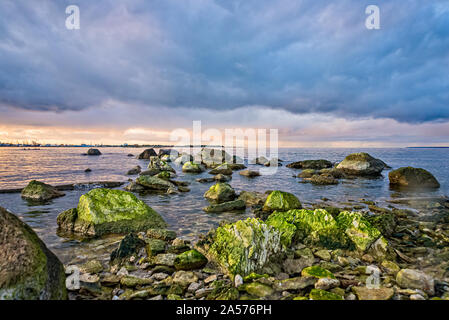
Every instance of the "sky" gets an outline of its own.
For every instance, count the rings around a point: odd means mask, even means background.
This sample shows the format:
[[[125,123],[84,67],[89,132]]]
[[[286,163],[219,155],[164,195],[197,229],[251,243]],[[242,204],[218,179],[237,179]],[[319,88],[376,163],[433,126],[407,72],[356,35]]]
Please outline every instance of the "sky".
[[[336,1],[292,0],[136,0],[56,1],[2,0],[0,4],[0,142],[35,141],[46,143],[169,143],[173,130],[180,128],[191,131],[193,121],[201,121],[202,129],[250,128],[279,130],[279,146],[330,147],[396,147],[430,145],[436,146],[449,145],[449,2],[445,0],[342,0]],[[365,24],[367,6],[375,4],[380,8],[380,29],[368,29]],[[80,30],[66,29],[66,8],[74,4],[80,9]]]

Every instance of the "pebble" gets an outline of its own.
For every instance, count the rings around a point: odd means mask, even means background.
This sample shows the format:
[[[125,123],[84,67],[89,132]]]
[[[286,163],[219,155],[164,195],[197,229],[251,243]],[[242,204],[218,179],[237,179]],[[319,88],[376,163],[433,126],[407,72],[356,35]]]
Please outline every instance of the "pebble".
[[[422,295],[418,294],[414,294],[410,296],[410,300],[426,300]]]
[[[117,272],[118,277],[119,276],[125,276],[129,274],[127,269],[123,267]]]
[[[241,275],[237,274],[234,279],[234,283],[235,287],[240,287],[238,286],[243,285],[243,279]]]
[[[208,277],[203,281],[207,284],[215,281],[218,279],[218,276],[216,275],[212,275]]]
[[[161,273],[156,273],[151,276],[154,280],[160,281],[165,279],[169,276],[165,273],[159,272]]]

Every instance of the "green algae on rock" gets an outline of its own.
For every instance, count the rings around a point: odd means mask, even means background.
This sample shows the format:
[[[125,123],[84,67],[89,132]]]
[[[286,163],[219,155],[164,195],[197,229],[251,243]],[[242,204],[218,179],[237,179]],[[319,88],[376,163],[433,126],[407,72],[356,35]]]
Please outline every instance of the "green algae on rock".
[[[330,292],[324,290],[318,289],[312,289],[309,294],[310,299],[313,300],[344,300],[344,299],[341,295]]]
[[[225,225],[218,227],[213,236],[210,244],[206,243],[199,244],[198,248],[211,260],[219,264],[223,271],[231,276],[238,274],[245,276],[253,272],[257,272],[263,268],[273,254],[280,252],[282,248],[280,240],[280,234],[272,227],[264,223],[260,219],[254,218],[249,218],[245,220],[240,220],[234,223]]]
[[[131,193],[124,191],[99,188],[92,190],[80,197],[79,203],[77,208],[68,210],[60,214],[57,219],[58,224],[61,231],[69,232],[86,236],[100,236],[106,234],[118,233],[118,234],[136,231],[144,231],[151,228],[164,228],[166,224],[160,215]]]
[[[351,175],[364,176],[376,176],[380,175],[383,169],[388,166],[381,160],[374,158],[367,153],[361,153],[354,153],[347,156],[342,162],[338,164],[336,168],[346,173]]]
[[[0,243],[0,300],[59,300],[67,298],[64,267],[57,257],[49,250],[32,229],[13,214],[0,207],[0,228],[1,232]]]
[[[171,188],[176,188],[174,184],[169,181],[160,178],[155,176],[145,175],[141,175],[136,179],[136,183],[146,188],[147,189],[155,190],[166,191]]]
[[[209,190],[205,192],[204,197],[210,201],[217,203],[221,203],[231,201],[235,199],[236,195],[235,191],[229,184],[225,183],[217,183],[209,188]]]
[[[205,171],[205,169],[201,164],[191,161],[187,161],[189,162],[185,162],[182,167],[182,171],[186,173],[201,173]]]
[[[47,201],[55,198],[64,196],[65,194],[52,186],[48,184],[34,180],[33,180],[21,191],[21,197],[28,200],[35,201]]]
[[[290,193],[281,191],[272,191],[268,197],[264,205],[264,211],[276,211],[274,210],[282,211],[287,211],[293,209],[301,209],[302,207],[301,203],[298,198],[294,195]]]
[[[336,279],[333,273],[326,269],[319,266],[310,266],[312,267],[307,267],[302,270],[301,275],[304,277],[310,277],[319,278],[317,279],[323,278]]]
[[[216,204],[212,204],[202,209],[206,212],[209,213],[218,213],[234,211],[241,211],[246,209],[246,203],[242,200],[232,200],[234,201],[230,201],[222,203]]]
[[[403,167],[389,172],[389,177],[390,185],[395,186],[399,186],[413,188],[439,188],[440,184],[437,180],[431,173],[424,169],[420,168],[407,167]]]
[[[366,219],[358,212],[352,212],[344,211],[339,214],[337,218],[337,222],[342,229],[345,230],[346,235],[347,235],[359,250],[363,251],[367,250],[370,245],[382,236],[379,230],[372,226],[370,222]]]
[[[204,267],[207,263],[208,261],[206,257],[202,254],[196,250],[190,250],[177,255],[174,261],[174,265],[177,270],[191,270],[198,269]]]

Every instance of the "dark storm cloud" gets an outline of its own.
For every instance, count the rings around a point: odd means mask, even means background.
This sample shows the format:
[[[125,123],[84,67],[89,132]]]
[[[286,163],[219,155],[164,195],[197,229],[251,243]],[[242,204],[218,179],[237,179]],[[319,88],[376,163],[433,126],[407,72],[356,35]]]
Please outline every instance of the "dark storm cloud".
[[[0,103],[17,108],[60,112],[96,108],[109,100],[169,108],[202,108],[222,110],[250,105],[257,105],[284,109],[294,113],[329,113],[348,118],[366,117],[391,118],[405,122],[423,122],[449,118],[449,5],[447,1],[378,1],[381,11],[381,30],[366,30],[365,25],[365,7],[372,2],[355,0],[332,1],[292,0],[271,1],[251,0],[204,0],[56,1],[2,0],[0,4]],[[65,7],[70,4],[79,5],[81,12],[81,30],[71,31],[65,29]]]

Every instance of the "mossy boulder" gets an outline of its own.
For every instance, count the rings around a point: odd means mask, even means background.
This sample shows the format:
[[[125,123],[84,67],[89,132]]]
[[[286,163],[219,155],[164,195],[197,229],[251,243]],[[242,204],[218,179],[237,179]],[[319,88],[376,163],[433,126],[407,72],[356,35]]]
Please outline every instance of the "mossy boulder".
[[[240,220],[234,223],[221,226],[216,230],[211,239],[198,243],[198,248],[211,260],[218,264],[224,272],[231,276],[238,274],[242,276],[246,276],[253,272],[258,272],[265,266],[271,256],[282,250],[280,233],[272,227],[255,218],[249,218],[245,220]]]
[[[381,160],[377,159],[373,157],[367,153],[356,153],[348,155],[342,162],[337,165],[337,169],[341,170],[346,173],[351,175],[362,176],[376,176],[380,175],[384,168],[389,167]]]
[[[0,207],[0,228],[1,232],[0,241],[0,300],[59,300],[67,298],[64,267],[57,257],[49,250],[32,229],[13,214]]]
[[[202,209],[206,212],[209,213],[218,213],[234,211],[241,211],[246,209],[246,203],[242,200],[232,200],[234,201],[230,201],[222,203],[216,204],[212,204]]]
[[[298,175],[299,178],[309,178],[313,177],[316,173],[317,171],[314,169],[305,169],[301,171]]]
[[[309,182],[315,185],[336,185],[339,183],[338,180],[333,177],[333,176],[325,174],[322,174],[318,175],[314,175],[310,178]]]
[[[141,175],[136,179],[136,183],[142,186],[147,189],[151,190],[162,191],[166,191],[170,189],[174,189],[177,187],[172,183],[164,179],[158,178],[160,177],[145,175]]]
[[[209,168],[213,168],[222,164],[226,162],[233,163],[234,163],[234,157],[227,153],[225,150],[208,148],[204,148],[195,156],[195,160],[200,162]]]
[[[264,211],[276,211],[274,210],[282,211],[287,211],[293,209],[301,209],[302,207],[301,203],[298,198],[294,195],[290,193],[281,191],[274,191],[269,194],[264,205]]]
[[[162,160],[158,157],[152,156],[154,157],[150,157],[150,162],[148,166],[148,170],[158,170],[162,172],[166,171],[174,173],[176,172],[167,162]]]
[[[199,269],[203,267],[207,264],[208,261],[206,257],[202,254],[196,250],[190,250],[177,255],[174,261],[174,265],[177,270],[190,270]]]
[[[235,199],[236,195],[235,191],[229,184],[225,183],[218,183],[212,186],[211,186],[209,190],[204,194],[204,197],[208,200],[217,203],[221,203],[231,201]]]
[[[182,171],[186,173],[201,173],[205,171],[205,167],[200,164],[192,161],[185,162],[182,168]]]
[[[344,299],[341,295],[327,291],[319,289],[312,289],[310,293],[309,294],[310,299],[313,300],[344,300]]]
[[[21,197],[28,200],[40,202],[44,202],[50,200],[54,198],[61,197],[65,195],[64,193],[59,191],[51,185],[41,182],[33,180],[21,191]]]
[[[318,159],[320,160],[307,160],[295,162],[291,163],[287,165],[288,168],[303,169],[308,169],[319,170],[327,168],[332,168],[333,165],[330,161],[322,159]]]
[[[389,173],[389,177],[390,185],[394,186],[414,188],[439,188],[440,184],[437,180],[431,173],[424,169],[420,168],[407,167],[404,167],[394,170]]]
[[[233,174],[233,170],[232,169],[227,163],[224,163],[216,167],[210,171],[208,172],[211,174],[215,175],[220,174],[227,175],[231,175]]]
[[[59,227],[62,231],[79,234],[85,236],[100,236],[106,234],[118,233],[119,234],[137,231],[144,231],[151,228],[164,228],[166,224],[162,217],[156,212],[133,194],[125,191],[99,188],[100,189],[94,189],[81,196],[77,208],[68,210],[60,214],[57,219]]]
[[[339,214],[337,218],[337,222],[341,229],[345,230],[345,233],[351,240],[355,245],[358,250],[364,251],[368,249],[370,245],[382,236],[381,232],[371,224],[368,220],[363,217],[361,213],[344,211]]]
[[[309,244],[320,245],[331,249],[338,248],[345,248],[349,246],[349,240],[343,231],[339,227],[332,215],[323,209],[309,210],[297,209],[283,212],[281,211],[276,211],[269,216],[266,223],[276,228],[281,234],[283,244],[288,247],[293,240],[302,241]]]

